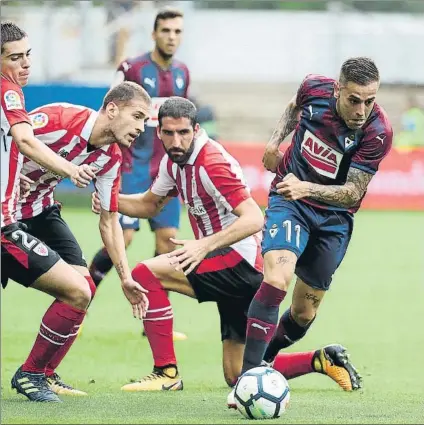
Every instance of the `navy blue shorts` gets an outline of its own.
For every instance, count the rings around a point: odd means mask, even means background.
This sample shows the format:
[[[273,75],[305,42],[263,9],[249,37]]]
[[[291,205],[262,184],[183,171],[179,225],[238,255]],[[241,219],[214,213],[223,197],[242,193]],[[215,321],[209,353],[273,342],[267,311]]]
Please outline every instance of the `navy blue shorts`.
[[[288,250],[294,252],[298,258],[295,273],[300,279],[313,288],[323,290],[328,290],[334,273],[343,259],[350,241],[353,228],[353,217],[352,213],[319,209],[301,201],[288,201],[278,195],[270,195],[265,217],[265,224],[262,245],[262,255],[269,251],[276,250]]]
[[[171,199],[165,206],[157,216],[148,219],[149,224],[152,231],[162,228],[179,228],[181,204],[179,198],[177,197]],[[149,172],[148,167],[136,167],[132,173],[122,173],[121,182],[122,180],[121,193],[126,194],[142,193],[148,190],[152,183]],[[120,223],[123,229],[133,229],[137,231],[140,229],[139,219],[122,215],[120,215]]]

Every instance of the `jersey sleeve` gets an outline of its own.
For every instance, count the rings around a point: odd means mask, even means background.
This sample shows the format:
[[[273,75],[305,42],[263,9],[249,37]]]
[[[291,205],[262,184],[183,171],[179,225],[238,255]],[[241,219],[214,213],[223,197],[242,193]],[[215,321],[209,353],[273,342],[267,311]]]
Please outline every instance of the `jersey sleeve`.
[[[10,127],[21,122],[25,122],[31,125],[31,121],[26,110],[25,109],[25,105],[23,93],[20,87],[13,85],[14,86],[4,85],[7,87],[2,87],[2,91],[1,104],[5,115],[9,123]],[[3,84],[3,78],[2,81]]]
[[[389,152],[392,146],[393,132],[391,126],[386,126],[378,129],[379,131],[373,131],[369,136],[365,136],[358,150],[356,151],[351,160],[351,167],[357,168],[374,175],[378,170],[379,165]]]
[[[186,67],[185,66],[186,79],[185,96],[183,97],[188,98],[190,94],[190,73],[188,68]]]
[[[216,203],[223,205],[227,210],[232,211],[245,200],[251,197],[249,188],[245,182],[241,167],[237,162],[231,163],[222,161],[220,162],[216,162],[206,167],[201,167],[199,173],[205,188],[209,195],[213,197]]]
[[[334,82],[334,80],[324,76],[313,74],[308,74],[304,79],[299,87],[296,97],[296,104],[299,108],[306,103],[312,97],[327,97],[330,95],[328,85]]]
[[[132,65],[128,60],[124,60],[119,66],[115,74],[112,86],[113,87],[123,82],[124,81],[130,81],[137,82],[133,75]]]
[[[382,133],[371,139],[365,140],[363,141],[361,146],[352,158],[350,166],[364,171],[371,174],[375,174],[378,170],[379,164],[390,151],[392,144],[393,132],[388,133]]]
[[[158,173],[150,188],[151,192],[158,196],[165,197],[174,197],[178,196],[178,189],[175,181],[172,175],[172,162],[168,160],[168,156],[165,154],[160,163]]]
[[[121,162],[121,157],[120,152],[114,154],[111,159],[97,174],[94,184],[97,192],[98,192],[102,209],[111,212],[118,212],[118,199],[120,187],[120,180],[121,176],[120,172]]]

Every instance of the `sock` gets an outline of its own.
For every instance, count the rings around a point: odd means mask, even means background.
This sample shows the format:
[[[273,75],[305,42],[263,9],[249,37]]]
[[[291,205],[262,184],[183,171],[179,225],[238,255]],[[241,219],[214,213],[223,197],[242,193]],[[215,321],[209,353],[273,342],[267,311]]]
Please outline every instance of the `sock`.
[[[277,355],[275,359],[273,364],[273,368],[283,374],[286,379],[290,379],[307,374],[314,372],[312,365],[312,361],[315,351],[310,352],[290,353],[281,353]]]
[[[45,370],[45,375],[50,376],[54,374],[56,369],[60,364],[63,359],[66,355],[73,344],[78,334],[79,329],[85,316],[83,316],[80,323],[76,323],[73,328],[68,338],[64,344],[57,351],[51,359],[48,364]],[[85,277],[89,284],[92,296],[93,299],[96,289],[96,287],[91,277],[85,275]]]
[[[136,266],[132,272],[133,279],[139,283],[150,292],[147,295],[149,302],[149,309],[143,321],[145,333],[149,341],[154,361],[154,366],[159,367],[163,367],[167,365],[176,365],[176,360],[173,341],[173,313],[171,304],[161,283],[145,265],[141,263]]]
[[[48,309],[43,317],[38,335],[31,351],[27,359],[22,367],[22,371],[37,373],[44,373],[47,366],[57,351],[63,347],[71,335],[75,332],[76,326],[81,324],[86,313],[85,310],[80,310],[60,301],[55,300]]]
[[[288,308],[281,317],[276,331],[265,353],[264,358],[265,362],[272,362],[280,350],[289,347],[297,341],[303,338],[315,319],[315,318],[305,326],[299,325],[293,318],[291,314],[291,308]]]
[[[109,256],[109,254],[104,246],[94,257],[91,264],[89,268],[90,273],[96,287],[98,287],[106,275],[113,267],[113,263]]]
[[[274,333],[278,319],[279,307],[287,292],[263,282],[255,295],[249,307],[248,314],[246,340],[243,362],[242,374],[252,368],[259,366],[262,360],[267,347]]]

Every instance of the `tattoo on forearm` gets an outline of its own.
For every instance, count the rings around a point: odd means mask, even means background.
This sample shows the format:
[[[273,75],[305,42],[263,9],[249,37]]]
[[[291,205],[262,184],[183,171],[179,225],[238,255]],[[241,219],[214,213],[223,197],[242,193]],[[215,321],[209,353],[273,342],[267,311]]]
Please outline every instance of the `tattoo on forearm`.
[[[278,257],[276,261],[276,264],[281,265],[290,264],[294,264],[294,261],[290,258],[286,256],[283,255],[283,256]]]
[[[119,263],[115,265],[115,267],[119,277],[122,278],[124,274],[124,267],[121,260],[120,262],[119,262]]]
[[[289,134],[295,129],[298,122],[298,116],[299,110],[295,105],[289,104],[279,121],[276,128],[273,133],[268,144],[272,144],[278,147]]]
[[[315,295],[311,293],[306,293],[304,297],[306,300],[310,300],[312,303],[313,307],[317,307],[319,305],[320,301],[320,299]]]
[[[357,204],[365,194],[367,187],[373,176],[368,173],[355,168],[350,168],[345,185],[330,185],[328,186],[315,184],[311,184],[311,190],[310,197],[313,199],[325,202],[335,206],[346,208],[351,208]]]

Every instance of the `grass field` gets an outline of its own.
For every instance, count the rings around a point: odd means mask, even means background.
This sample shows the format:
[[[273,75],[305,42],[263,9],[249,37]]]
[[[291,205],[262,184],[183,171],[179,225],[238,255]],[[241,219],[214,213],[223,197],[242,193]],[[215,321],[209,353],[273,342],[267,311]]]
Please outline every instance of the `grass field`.
[[[424,353],[423,216],[417,213],[399,213],[363,212],[357,215],[354,236],[346,258],[336,275],[331,290],[322,304],[320,314],[307,336],[290,350],[310,350],[336,341],[348,346],[354,362],[364,377],[364,390],[352,394],[341,391],[333,381],[322,375],[309,375],[291,381],[291,403],[286,415],[272,422],[285,423],[424,423]],[[238,412],[226,410],[225,403],[228,390],[224,383],[221,366],[221,345],[217,311],[212,303],[199,305],[194,301],[175,294],[171,295],[175,313],[175,328],[188,334],[189,340],[175,344],[185,388],[183,392],[167,393],[123,393],[119,390],[122,385],[151,371],[152,362],[147,340],[140,337],[141,324],[134,319],[113,271],[101,287],[87,317],[82,334],[59,369],[66,381],[89,393],[87,398],[65,398],[62,405],[31,404],[10,389],[10,378],[27,356],[37,332],[42,315],[52,300],[47,296],[12,283],[1,294],[1,382],[2,388],[1,423],[72,423],[247,423]],[[64,215],[83,247],[86,256],[89,260],[100,245],[96,216],[86,210],[65,208]],[[129,252],[131,265],[153,253],[153,239],[145,223]],[[192,237],[185,216],[180,236]],[[289,306],[286,300],[282,308]]]

